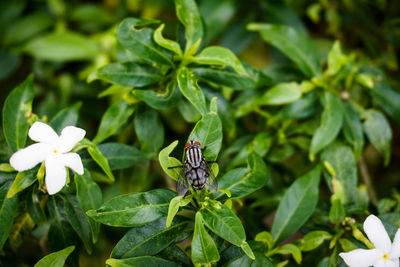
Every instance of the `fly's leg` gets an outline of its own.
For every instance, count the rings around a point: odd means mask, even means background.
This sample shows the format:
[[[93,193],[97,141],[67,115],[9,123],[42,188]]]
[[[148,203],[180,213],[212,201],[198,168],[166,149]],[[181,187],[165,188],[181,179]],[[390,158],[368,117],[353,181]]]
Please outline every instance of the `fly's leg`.
[[[178,166],[174,166],[168,167],[168,169],[179,168],[185,167],[182,165],[176,165]]]

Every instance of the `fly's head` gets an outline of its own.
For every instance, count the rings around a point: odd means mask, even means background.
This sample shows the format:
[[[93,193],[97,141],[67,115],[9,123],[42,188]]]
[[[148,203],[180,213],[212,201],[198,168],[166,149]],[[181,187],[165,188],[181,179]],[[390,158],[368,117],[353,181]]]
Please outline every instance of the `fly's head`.
[[[188,150],[186,149],[191,148],[200,147],[201,146],[200,142],[192,140],[189,140],[191,141],[185,144],[185,149]]]

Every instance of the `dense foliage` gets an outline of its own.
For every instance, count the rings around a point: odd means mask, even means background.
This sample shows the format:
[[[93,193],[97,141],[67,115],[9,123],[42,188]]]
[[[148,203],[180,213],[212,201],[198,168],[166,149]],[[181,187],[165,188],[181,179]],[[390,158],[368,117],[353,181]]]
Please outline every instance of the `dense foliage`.
[[[107,0],[100,4],[81,1],[48,0],[44,1],[1,1],[0,6],[0,69],[2,113],[2,130],[0,136],[0,266],[60,266],[65,263],[69,266],[302,266],[346,266],[338,254],[360,248],[371,248],[371,244],[362,232],[362,224],[369,213],[380,217],[392,240],[400,225],[399,158],[396,126],[400,121],[400,93],[395,90],[400,82],[396,55],[400,47],[399,15],[400,5],[397,1],[347,0],[327,1],[293,1],[177,0],[173,1]],[[56,194],[47,194],[45,178],[48,166],[43,163],[25,171],[17,172],[8,162],[14,153],[34,143],[29,128],[38,121],[48,124],[60,135],[66,126],[76,126],[86,130],[86,136],[71,151],[79,154],[85,169],[82,175],[68,169],[65,187]],[[200,141],[206,159],[218,181],[218,192],[191,189],[187,196],[179,196],[174,188],[181,169],[168,167],[181,165],[185,158],[184,145],[191,140]]]

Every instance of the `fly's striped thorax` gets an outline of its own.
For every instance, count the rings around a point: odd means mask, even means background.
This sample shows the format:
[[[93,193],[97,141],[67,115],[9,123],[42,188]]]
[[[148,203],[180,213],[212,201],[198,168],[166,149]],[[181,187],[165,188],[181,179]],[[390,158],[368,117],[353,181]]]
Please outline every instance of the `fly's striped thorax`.
[[[194,168],[199,167],[201,162],[203,158],[202,152],[200,148],[198,147],[189,147],[186,152],[186,161]]]

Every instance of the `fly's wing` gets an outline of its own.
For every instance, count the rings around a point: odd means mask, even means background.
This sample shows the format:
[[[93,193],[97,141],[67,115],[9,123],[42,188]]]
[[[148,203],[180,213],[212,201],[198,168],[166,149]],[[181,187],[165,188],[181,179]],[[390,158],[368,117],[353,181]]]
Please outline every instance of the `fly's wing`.
[[[176,187],[176,189],[179,195],[184,196],[187,192],[189,189],[190,185],[187,174],[188,168],[187,169],[187,164],[184,164],[180,171]]]
[[[202,160],[200,167],[204,169],[208,175],[206,182],[206,186],[210,192],[214,192],[217,191],[218,187],[217,181],[209,164],[204,160]]]

